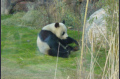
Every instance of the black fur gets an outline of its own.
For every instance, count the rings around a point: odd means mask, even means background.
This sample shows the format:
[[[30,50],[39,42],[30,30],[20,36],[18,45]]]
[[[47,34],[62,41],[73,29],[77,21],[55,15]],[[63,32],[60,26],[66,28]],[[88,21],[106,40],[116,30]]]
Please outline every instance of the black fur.
[[[65,20],[64,19],[62,23],[65,24]]]
[[[55,23],[55,26],[56,28],[59,27],[59,23]]]
[[[60,43],[61,43],[65,46],[71,43],[76,43],[74,44],[78,45],[78,42],[72,38],[71,37],[67,37],[67,39],[63,40],[59,39]]]
[[[45,30],[41,30],[41,32],[39,34],[40,39],[44,42],[45,42],[49,45],[50,49],[48,52],[49,55],[53,56],[57,56],[58,50],[59,50],[59,55],[58,55],[60,57],[67,58],[69,55],[71,50],[73,50],[73,47],[67,45],[74,42],[75,43],[78,45],[77,41],[70,37],[66,37],[68,38],[64,40],[62,40],[57,37],[56,36],[56,35],[49,31]],[[59,41],[62,45],[59,46]],[[62,46],[66,46],[64,47],[68,46],[67,47],[66,49]]]

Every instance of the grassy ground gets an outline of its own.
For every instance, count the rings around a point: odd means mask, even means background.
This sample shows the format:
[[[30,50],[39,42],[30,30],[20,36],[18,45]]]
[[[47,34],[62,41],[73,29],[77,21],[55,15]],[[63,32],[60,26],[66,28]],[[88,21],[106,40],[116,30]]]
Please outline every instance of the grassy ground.
[[[40,29],[34,29],[26,27],[21,27],[10,25],[1,25],[1,70],[2,79],[49,79],[47,78],[52,79],[54,78],[55,69],[56,65],[56,57],[49,56],[41,54],[40,54],[36,45],[37,34],[39,33]],[[66,79],[68,76],[73,79],[73,78],[75,79],[76,78],[77,70],[77,62],[78,58],[80,55],[80,51],[76,51],[78,52],[72,52],[72,53],[69,58],[59,58],[58,62],[57,75],[57,79]],[[78,34],[77,36],[78,32],[76,31],[72,31],[68,30],[68,34],[72,37],[77,40],[79,39]],[[10,16],[12,15],[6,15],[8,16],[2,16],[1,20],[12,17]]]
[[[31,28],[29,27],[25,27],[13,25],[5,25],[5,23],[2,23],[1,26],[1,78],[4,79],[49,79],[53,79],[55,74],[56,60],[57,58],[55,57],[44,55],[40,53],[38,49],[36,44],[37,36],[40,30],[40,29]],[[69,79],[77,79],[79,75],[78,73],[80,57],[80,49],[79,51],[73,52],[71,54],[69,58],[59,58],[58,61],[57,73],[56,75],[57,79],[67,79],[69,76]],[[83,71],[83,76],[84,76],[88,75],[87,71],[89,72],[91,57],[90,53],[86,53],[86,54],[83,61],[83,66],[85,67],[85,71]],[[68,30],[68,34],[71,38],[72,37],[78,41],[81,40],[82,34],[82,32],[79,32],[80,37],[79,35],[78,37],[78,31]],[[102,53],[105,51],[100,51],[102,52],[98,54],[98,62],[101,67],[105,66],[104,65],[105,57],[105,53]],[[94,72],[95,74],[100,75],[102,71],[98,65],[96,65],[95,68]],[[0,20],[4,20],[8,18],[11,18],[12,15],[2,15]],[[95,54],[96,56],[96,53]],[[98,79],[98,76],[97,77]]]

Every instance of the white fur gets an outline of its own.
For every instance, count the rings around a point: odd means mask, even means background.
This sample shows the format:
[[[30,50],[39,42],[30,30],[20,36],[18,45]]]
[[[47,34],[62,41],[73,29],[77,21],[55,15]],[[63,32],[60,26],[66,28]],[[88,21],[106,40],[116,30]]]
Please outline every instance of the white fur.
[[[49,24],[43,27],[42,30],[46,30],[50,31],[54,34],[59,38],[62,39],[66,39],[68,37],[67,30],[66,26],[62,23],[59,23],[59,27],[56,28],[55,25],[55,23],[51,23],[53,24]],[[48,44],[42,41],[41,40],[38,35],[37,40],[37,47],[39,48],[40,52],[44,54],[48,54],[48,51],[50,48]],[[62,37],[62,33],[65,32],[65,33]]]
[[[47,43],[46,43],[42,41],[41,40],[38,35],[37,40],[37,46],[41,53],[46,54],[48,54],[48,51],[50,48]]]
[[[58,38],[62,39],[66,39],[68,37],[67,30],[66,26],[62,23],[59,23],[59,26],[61,26],[56,28],[55,25],[55,23],[51,23],[53,24],[49,24],[43,27],[42,30],[48,30],[55,34]],[[65,33],[62,37],[61,35],[64,31]]]

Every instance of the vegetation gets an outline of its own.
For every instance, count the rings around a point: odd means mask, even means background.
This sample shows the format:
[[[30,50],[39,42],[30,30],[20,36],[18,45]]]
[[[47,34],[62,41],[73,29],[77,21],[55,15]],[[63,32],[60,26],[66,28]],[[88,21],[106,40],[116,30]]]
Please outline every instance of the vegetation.
[[[31,78],[31,79],[34,78],[39,78],[37,79],[44,77],[42,76],[46,77],[43,79],[47,79],[48,77],[53,78],[54,76],[55,67],[56,63],[56,57],[49,56],[41,54],[38,50],[37,46],[36,45],[37,34],[39,33],[40,29],[36,29],[27,27],[23,27],[12,25],[3,25],[2,23],[1,28],[1,55],[2,59],[1,60],[2,74],[2,78],[9,78],[14,79],[18,78],[19,79],[23,78],[24,79],[32,77]],[[58,66],[57,75],[62,77],[63,75],[63,78],[67,78],[67,74],[68,75],[72,78],[75,78],[76,73],[77,69],[77,64],[76,60],[78,60],[77,56],[78,58],[80,54],[80,52],[78,51],[76,52],[72,52],[72,53],[69,58],[59,58],[58,63],[57,62]],[[69,35],[77,40],[79,39],[77,31],[74,31],[68,30],[68,33]],[[4,20],[4,18],[9,19],[10,19],[15,16],[11,15],[4,15],[3,17],[2,15],[2,20]],[[27,76],[31,74],[34,74],[30,76]],[[13,74],[11,75],[6,75],[8,74]],[[40,75],[41,73],[43,75]],[[80,34],[82,33],[81,31]],[[24,71],[19,71],[22,70]],[[47,74],[48,76],[45,75]],[[6,69],[7,67],[7,71]],[[37,76],[36,74],[37,72]],[[40,74],[38,74],[39,72]],[[22,74],[23,73],[25,74]]]
[[[106,48],[102,48],[101,46],[102,42],[101,40],[101,43],[100,43],[98,48],[95,48],[96,45],[98,45],[94,43],[96,42],[92,42],[91,47],[92,48],[88,48],[86,45],[85,47],[83,46],[81,47],[84,47],[84,51],[83,55],[82,52],[81,51],[81,56],[82,54],[84,59],[84,56],[86,59],[86,53],[91,52],[89,53],[91,57],[90,58],[91,61],[89,62],[90,64],[89,73],[87,77],[84,79],[88,78],[92,79],[96,79],[95,77],[95,73],[99,73],[100,79],[118,79],[119,77],[119,71],[118,73],[119,65],[119,40],[118,42],[119,38],[119,21],[118,17],[119,19],[119,13],[118,15],[119,11],[118,7],[119,5],[119,1],[115,0],[109,0],[103,1],[105,0],[101,0],[96,4],[100,5],[102,4],[108,16],[105,17],[105,19],[107,23],[106,26],[107,24],[107,33],[104,37],[106,41],[107,42],[103,44],[107,47]],[[80,74],[82,71],[83,70],[87,69],[87,67],[83,67],[87,64],[82,60],[81,60],[83,62],[79,64],[81,65],[79,66],[82,66],[80,70]],[[93,39],[92,33],[90,37],[92,41],[97,39]],[[96,68],[100,68],[100,70],[98,71],[96,71]],[[83,78],[81,75],[79,78]],[[82,57],[80,58],[82,59]]]
[[[48,6],[41,6],[37,9],[36,10],[32,9],[26,13],[24,12],[18,12],[12,15],[1,15],[1,70],[1,77],[7,79],[35,79],[33,78],[40,79],[53,79],[55,75],[55,69],[57,63],[57,68],[56,77],[58,79],[102,79],[100,78],[105,79],[104,78],[108,79],[112,78],[113,79],[118,79],[118,77],[119,71],[118,73],[119,65],[119,52],[118,54],[119,48],[119,29],[118,31],[119,25],[119,9],[118,5],[119,5],[118,0],[100,0],[97,4],[101,6],[101,4],[106,11],[109,16],[105,17],[105,18],[107,22],[107,32],[108,32],[105,37],[108,41],[109,45],[108,47],[106,43],[106,48],[102,48],[99,43],[99,48],[94,47],[94,45],[91,45],[91,47],[84,46],[84,50],[82,56],[81,54],[82,42],[82,37],[83,31],[80,31],[82,26],[83,19],[76,13],[68,6],[63,3],[65,2],[58,2],[55,0],[56,1],[56,5],[52,6],[46,5]],[[73,30],[68,30],[68,35],[69,35],[78,41],[80,45],[80,50],[75,52],[72,52],[69,58],[58,58],[58,64],[57,62],[56,64],[57,57],[54,57],[46,55],[41,54],[38,50],[36,43],[37,36],[41,28],[45,25],[56,21],[61,22],[63,19],[66,20],[66,26],[69,27],[73,27]],[[85,12],[81,12],[82,15]],[[74,46],[74,44],[71,45]],[[82,61],[82,63],[79,62]],[[82,76],[79,75],[81,74]]]

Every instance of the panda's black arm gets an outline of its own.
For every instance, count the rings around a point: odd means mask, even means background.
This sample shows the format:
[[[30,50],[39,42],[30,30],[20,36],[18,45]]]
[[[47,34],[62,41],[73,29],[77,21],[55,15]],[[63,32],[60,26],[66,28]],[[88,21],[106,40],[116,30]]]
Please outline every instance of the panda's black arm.
[[[74,43],[78,45],[78,42],[72,38],[70,37],[66,37],[68,38],[63,40],[59,39],[59,42],[65,46],[71,43]]]
[[[62,45],[66,46],[67,44],[67,39],[62,39],[64,40],[59,39],[59,41]]]
[[[77,45],[78,45],[78,42],[74,39],[70,37],[67,37],[67,44],[74,43]]]

